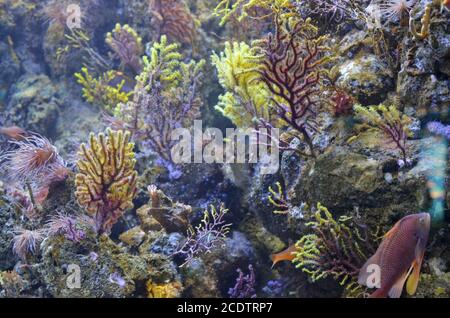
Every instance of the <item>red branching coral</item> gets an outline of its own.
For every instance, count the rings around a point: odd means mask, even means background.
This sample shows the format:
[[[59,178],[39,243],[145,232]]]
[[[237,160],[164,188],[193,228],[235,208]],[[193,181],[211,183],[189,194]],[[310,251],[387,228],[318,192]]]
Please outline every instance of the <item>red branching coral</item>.
[[[141,56],[143,52],[142,42],[141,38],[137,35],[136,31],[127,25],[121,26],[120,24],[116,24],[116,26],[113,31],[107,34],[106,38],[106,42],[114,52],[114,57],[119,58],[121,61],[123,68],[128,67],[136,74],[140,73],[142,68],[141,61]]]
[[[276,16],[276,34],[270,34],[260,45],[264,58],[264,66],[261,71],[262,79],[274,95],[273,101],[278,115],[283,122],[301,134],[309,147],[311,155],[315,156],[311,135],[316,129],[317,124],[315,120],[320,104],[321,83],[323,66],[330,58],[323,56],[328,49],[324,44],[326,36],[317,36],[317,28],[312,25],[309,19],[305,21],[299,18],[293,25],[290,21],[284,22]]]
[[[349,115],[352,113],[354,104],[355,102],[353,98],[348,94],[344,91],[339,89],[336,89],[332,97],[331,98],[331,102],[332,110],[335,116],[337,117],[342,116]]]
[[[183,2],[179,0],[150,0],[149,3],[150,12],[152,15],[152,23],[155,28],[159,38],[162,35],[166,35],[171,39],[184,44],[190,44],[194,41],[196,34],[196,28],[194,19],[189,10]]]

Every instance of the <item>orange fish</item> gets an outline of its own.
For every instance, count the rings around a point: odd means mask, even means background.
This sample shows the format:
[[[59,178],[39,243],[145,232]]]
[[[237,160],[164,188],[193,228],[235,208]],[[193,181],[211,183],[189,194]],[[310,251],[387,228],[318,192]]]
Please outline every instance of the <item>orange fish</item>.
[[[408,294],[413,295],[417,288],[421,266],[430,230],[430,215],[427,213],[420,213],[407,216],[398,221],[390,231],[386,233],[381,243],[376,252],[365,264],[360,271],[358,280],[359,284],[374,287],[372,283],[378,282],[378,289],[369,297],[380,297],[400,298],[405,282]]]
[[[0,135],[3,135],[11,139],[14,139],[19,141],[25,139],[26,136],[28,135],[26,131],[19,127],[15,126],[11,126],[9,127],[0,127]]]
[[[273,263],[272,267],[274,267],[278,262],[283,261],[291,261],[295,258],[295,254],[297,251],[295,244],[294,244],[290,246],[285,250],[279,253],[271,255],[271,259]]]
[[[442,0],[442,6],[447,7],[445,8],[450,9],[450,0]]]

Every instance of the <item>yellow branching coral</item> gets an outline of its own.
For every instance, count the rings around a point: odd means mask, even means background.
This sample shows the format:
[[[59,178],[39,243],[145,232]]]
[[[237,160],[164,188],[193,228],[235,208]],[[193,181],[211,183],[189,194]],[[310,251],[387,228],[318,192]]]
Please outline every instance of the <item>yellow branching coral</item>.
[[[428,36],[430,32],[431,12],[432,12],[433,3],[430,3],[426,5],[424,15],[421,20],[421,24],[422,24],[420,32],[418,32],[414,23],[414,19],[411,15],[409,23],[410,31],[416,40],[422,40],[428,37]]]
[[[96,105],[111,113],[118,103],[127,103],[133,92],[125,92],[124,89],[125,81],[124,79],[114,86],[111,84],[117,79],[117,75],[115,71],[109,71],[105,73],[99,78],[95,78],[91,75],[86,67],[83,67],[80,73],[75,73],[75,77],[77,78],[77,82],[82,86],[83,97],[90,103]]]
[[[149,57],[145,56],[143,57],[144,66],[143,70],[136,80],[141,83],[146,83],[146,89],[150,89],[155,83],[160,82],[164,85],[176,86],[182,78],[182,74],[179,70],[183,56],[178,52],[179,46],[177,43],[169,44],[166,36],[162,36],[160,42],[155,42],[151,49]]]
[[[269,120],[270,93],[265,84],[261,82],[258,70],[261,66],[261,59],[252,51],[251,47],[244,43],[232,43],[226,42],[224,51],[219,55],[213,54],[211,58],[213,63],[217,69],[220,83],[227,92],[219,97],[219,102],[216,109],[231,120],[237,127],[244,127],[260,119]]]
[[[275,13],[289,13],[294,7],[290,0],[221,0],[215,9],[213,13],[217,16],[222,17],[220,24],[223,25],[233,18],[236,18],[240,21],[250,16],[254,18],[264,18],[270,16]],[[250,12],[259,10],[265,11],[265,15],[254,17]]]
[[[364,263],[370,254],[374,253],[374,249],[371,243],[379,239],[376,233],[369,233],[366,227],[357,224],[352,217],[343,215],[336,221],[330,211],[325,207],[318,203],[312,221],[305,224],[311,229],[311,234],[304,235],[296,244],[297,249],[293,263],[304,272],[308,274],[314,282],[330,276],[337,280],[342,286],[346,286],[347,291],[352,295],[358,294],[362,288],[356,283],[360,268]]]
[[[114,131],[107,129],[106,137],[102,132],[98,137],[91,133],[90,138],[89,145],[82,144],[80,148],[77,164],[79,172],[76,176],[76,196],[80,205],[86,208],[88,213],[94,218],[98,233],[109,232],[111,228],[123,214],[128,209],[133,207],[132,201],[136,193],[136,183],[137,173],[134,169],[135,163],[134,144],[130,142],[130,132]]]
[[[270,194],[268,197],[268,201],[277,209],[273,212],[276,214],[288,214],[289,212],[289,208],[290,208],[288,203],[283,192],[282,187],[280,182],[276,182],[276,190],[274,190],[270,185],[268,189],[268,190]]]
[[[182,289],[182,285],[178,282],[172,282],[160,284],[155,283],[150,280],[146,284],[149,299],[150,298],[176,298],[180,297]]]
[[[408,137],[411,137],[412,133],[409,127],[412,123],[412,119],[406,115],[401,113],[394,105],[388,107],[384,105],[372,106],[368,108],[359,105],[355,105],[354,108],[357,114],[362,117],[368,124],[381,131],[390,139],[390,143],[394,144],[400,151],[402,155],[403,164],[408,164],[406,142]]]

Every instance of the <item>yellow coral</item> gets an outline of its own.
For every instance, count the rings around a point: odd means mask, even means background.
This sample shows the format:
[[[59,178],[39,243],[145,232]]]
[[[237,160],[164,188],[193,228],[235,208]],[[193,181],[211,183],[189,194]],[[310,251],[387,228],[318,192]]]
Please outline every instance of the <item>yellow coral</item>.
[[[217,16],[222,17],[220,24],[223,25],[233,18],[237,18],[239,22],[240,21],[250,16],[250,12],[254,9],[262,9],[270,12],[264,16],[254,17],[255,18],[264,18],[272,14],[277,13],[285,13],[287,18],[290,13],[294,7],[290,0],[221,0],[214,10],[214,14]]]
[[[269,119],[270,94],[265,84],[259,80],[260,59],[247,44],[234,42],[233,44],[226,42],[224,51],[219,55],[213,54],[211,58],[213,63],[217,69],[220,83],[227,92],[219,97],[219,102],[216,109],[231,120],[237,127],[246,127],[256,120],[261,119]]]
[[[421,24],[422,24],[420,32],[418,32],[414,23],[414,19],[411,15],[409,23],[410,31],[415,39],[418,40],[422,40],[426,38],[427,38],[430,33],[431,14],[432,12],[433,3],[430,3],[426,5],[424,14],[421,20]]]
[[[101,107],[111,113],[118,103],[127,103],[133,92],[123,92],[125,81],[124,79],[114,87],[110,85],[116,78],[118,74],[114,71],[109,71],[105,73],[99,78],[95,78],[91,75],[86,67],[83,67],[80,73],[74,73],[78,83],[83,86],[82,93],[83,91],[83,97],[90,103]]]
[[[147,82],[150,78],[151,82],[149,86],[158,81],[164,82],[165,83],[170,82],[176,85],[181,78],[181,73],[177,69],[181,62],[182,56],[178,51],[179,45],[174,43],[168,45],[166,36],[162,36],[160,43],[156,42],[151,49],[150,54],[150,59],[146,56],[143,58],[144,66],[143,72],[137,77],[137,81],[142,82]],[[157,75],[157,78],[151,78],[150,75]]]
[[[154,283],[150,280],[149,280],[146,285],[148,293],[148,297],[151,298],[179,298],[182,290],[182,285],[178,282],[174,282],[159,284]]]
[[[89,145],[82,144],[79,153],[80,158],[77,163],[79,172],[76,176],[76,196],[80,205],[86,208],[88,213],[94,217],[98,232],[109,232],[111,228],[123,214],[128,209],[133,207],[132,201],[136,193],[136,183],[137,173],[134,169],[135,163],[134,144],[130,142],[130,132],[114,131],[108,129],[106,137],[102,132],[97,138],[91,132]]]

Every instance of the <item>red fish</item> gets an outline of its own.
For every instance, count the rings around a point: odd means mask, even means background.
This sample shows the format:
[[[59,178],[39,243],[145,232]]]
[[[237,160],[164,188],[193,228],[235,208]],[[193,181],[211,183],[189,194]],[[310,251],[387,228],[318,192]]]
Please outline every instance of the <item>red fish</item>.
[[[25,138],[28,134],[27,133],[24,129],[21,128],[16,126],[6,127],[1,127],[0,125],[0,135],[3,135],[11,139],[14,139],[18,141],[25,139]]]
[[[294,244],[290,246],[285,250],[279,253],[273,254],[271,255],[271,259],[273,263],[272,267],[276,265],[278,262],[283,261],[291,261],[295,258],[295,254],[297,251],[295,244]]]
[[[409,295],[413,295],[417,288],[421,266],[430,230],[430,215],[427,213],[420,213],[407,216],[398,221],[390,231],[386,233],[381,243],[376,252],[365,264],[360,271],[358,281],[361,285],[370,285],[377,268],[379,276],[378,279],[379,287],[370,297],[379,298],[383,297],[400,298],[405,282],[407,291]]]

